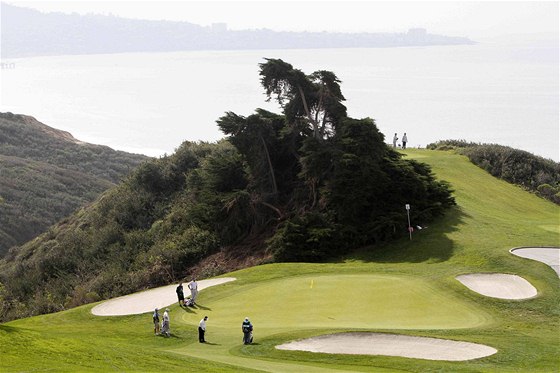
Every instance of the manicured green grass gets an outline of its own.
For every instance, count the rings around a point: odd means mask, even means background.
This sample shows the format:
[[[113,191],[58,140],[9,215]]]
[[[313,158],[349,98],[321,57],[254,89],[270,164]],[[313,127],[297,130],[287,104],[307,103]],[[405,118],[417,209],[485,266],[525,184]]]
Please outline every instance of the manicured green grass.
[[[186,371],[219,372],[258,370],[276,372],[370,371],[551,372],[560,369],[560,282],[555,272],[544,264],[510,255],[508,249],[518,246],[559,246],[559,207],[493,177],[461,157],[451,153],[410,149],[405,154],[430,164],[439,178],[449,181],[455,190],[458,206],[426,229],[415,232],[412,242],[407,237],[383,246],[361,248],[351,255],[331,263],[316,264],[302,263],[265,265],[228,274],[238,281],[204,290],[200,296],[200,308],[185,310],[171,306],[172,338],[153,337],[150,315],[118,317],[95,317],[90,314],[91,305],[56,314],[30,318],[0,325],[0,371],[160,371],[182,368]],[[347,356],[276,350],[274,346],[292,340],[320,334],[353,330],[389,332],[446,338],[481,343],[497,348],[499,353],[485,358],[463,362],[443,362],[380,356]],[[455,275],[474,272],[497,272],[518,274],[532,283],[540,292],[536,298],[520,301],[509,301],[485,297],[471,291],[455,280]],[[255,345],[242,346],[240,325],[246,315],[255,323]],[[197,343],[196,325],[204,315],[209,315],[207,344]]]
[[[259,286],[241,286],[234,290],[235,296],[224,298],[212,303],[213,313],[218,312],[215,323],[217,327],[229,328],[240,323],[244,316],[255,314],[253,321],[258,325],[260,330],[294,330],[304,324],[306,328],[327,328],[335,326],[339,328],[422,329],[449,329],[479,326],[487,322],[489,318],[475,306],[451,296],[443,289],[432,286],[420,277],[395,276],[366,274],[337,274],[333,273],[290,277],[259,283]],[[186,323],[197,321],[192,314],[187,313],[182,318]],[[265,267],[259,270],[267,271]]]

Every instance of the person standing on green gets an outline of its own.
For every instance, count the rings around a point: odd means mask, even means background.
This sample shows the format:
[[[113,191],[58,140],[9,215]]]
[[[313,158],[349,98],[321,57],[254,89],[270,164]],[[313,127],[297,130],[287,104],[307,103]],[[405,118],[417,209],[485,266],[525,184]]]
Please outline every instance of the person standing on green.
[[[194,279],[188,284],[188,288],[190,289],[191,293],[191,298],[193,302],[195,302],[198,294],[198,285],[196,281],[196,278],[192,278]]]
[[[153,315],[154,331],[155,335],[158,335],[160,332],[160,321],[158,309],[156,307]]]
[[[406,146],[407,142],[408,142],[406,133],[405,132],[402,138],[402,148],[405,149],[406,149]]]
[[[182,283],[179,283],[178,287],[176,288],[176,292],[177,294],[180,307],[182,307],[184,304],[184,295]]]
[[[170,336],[170,324],[169,313],[169,309],[167,308],[164,313],[163,315],[162,330],[162,334],[168,337]]]
[[[250,321],[248,317],[246,317],[243,322],[242,325],[242,329],[244,336],[243,335],[243,340],[244,344],[251,344],[253,340],[252,332],[253,330],[253,326]]]
[[[198,329],[199,337],[199,342],[201,343],[203,343],[207,342],[205,340],[206,322],[208,320],[208,316],[204,316],[204,318],[200,321]]]

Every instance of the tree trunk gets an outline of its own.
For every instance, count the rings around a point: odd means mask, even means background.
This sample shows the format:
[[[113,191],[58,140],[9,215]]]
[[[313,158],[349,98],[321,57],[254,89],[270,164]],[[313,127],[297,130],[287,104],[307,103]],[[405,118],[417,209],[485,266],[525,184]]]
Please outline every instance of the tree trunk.
[[[304,93],[302,88],[298,84],[298,88],[306,114],[308,118],[308,119],[312,125],[314,134],[314,137],[320,140],[322,140],[322,136],[319,130],[318,123],[314,119],[311,114],[309,110],[308,104],[307,104]]]
[[[271,174],[271,179],[273,190],[274,195],[276,196],[278,192],[274,171],[271,161],[268,149],[263,137],[261,135],[260,138],[263,145],[265,153],[269,168],[270,176]]]

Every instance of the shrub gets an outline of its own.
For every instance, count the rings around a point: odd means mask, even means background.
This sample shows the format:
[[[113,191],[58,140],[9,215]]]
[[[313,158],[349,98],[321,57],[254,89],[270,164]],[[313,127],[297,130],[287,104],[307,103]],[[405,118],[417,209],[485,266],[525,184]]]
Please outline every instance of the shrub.
[[[324,214],[318,213],[309,213],[301,216],[296,216],[284,223],[283,225],[269,241],[269,248],[273,253],[276,260],[281,261],[319,261],[333,254],[340,244],[337,232],[337,228],[330,218]]]

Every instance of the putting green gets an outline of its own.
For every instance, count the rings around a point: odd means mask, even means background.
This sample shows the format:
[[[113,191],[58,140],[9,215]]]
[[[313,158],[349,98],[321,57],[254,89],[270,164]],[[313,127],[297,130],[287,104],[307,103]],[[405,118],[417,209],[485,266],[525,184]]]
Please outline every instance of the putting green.
[[[278,331],[285,329],[291,330],[315,328],[416,329],[447,329],[476,327],[488,322],[488,316],[478,308],[471,305],[430,284],[426,280],[416,277],[365,274],[357,275],[338,275],[299,276],[242,286],[232,291],[230,295],[207,305],[211,309],[206,312],[211,319],[211,325],[215,328],[232,328],[237,330],[244,317],[248,316],[261,332],[268,328]],[[185,313],[182,318],[185,323],[192,324],[198,323],[200,314]]]
[[[208,344],[193,343],[174,352],[229,364],[273,371],[302,371],[302,366],[293,362],[260,362],[249,357],[231,355],[231,350],[241,345],[241,323],[247,315],[254,325],[256,342],[279,333],[315,329],[327,330],[356,329],[449,329],[478,327],[491,321],[491,317],[478,307],[454,296],[444,288],[437,286],[422,278],[402,275],[362,274],[336,274],[335,273],[289,277],[241,285],[233,283],[225,296],[211,297],[212,289],[208,289],[208,302],[200,298],[200,307],[182,313],[179,320],[194,332],[203,315],[209,315],[207,338]],[[177,328],[186,328],[177,324]]]

